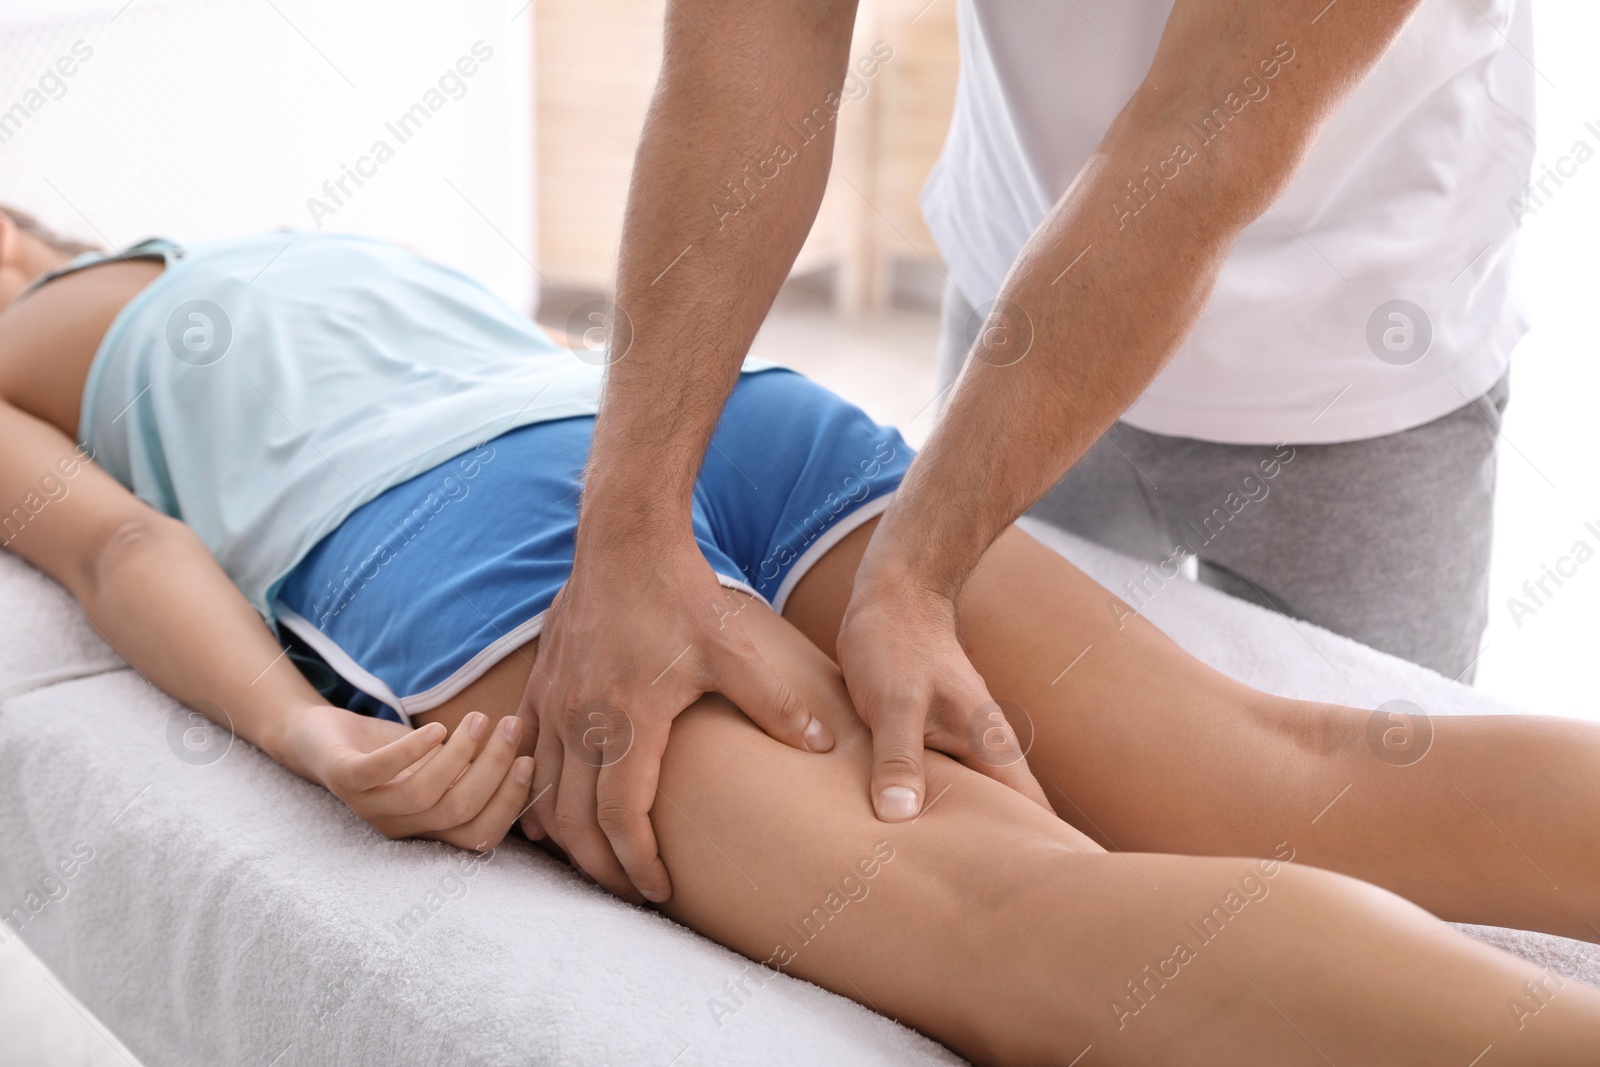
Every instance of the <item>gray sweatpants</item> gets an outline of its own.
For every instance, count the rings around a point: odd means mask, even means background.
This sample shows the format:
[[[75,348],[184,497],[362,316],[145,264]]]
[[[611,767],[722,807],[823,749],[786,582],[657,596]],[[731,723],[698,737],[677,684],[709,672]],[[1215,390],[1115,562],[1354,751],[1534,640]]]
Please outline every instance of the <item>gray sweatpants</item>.
[[[1509,386],[1504,376],[1489,392],[1460,409],[1414,429],[1372,439],[1333,444],[1233,445],[1151,433],[1118,421],[1030,512],[1032,516],[1151,563],[1139,581],[1113,591],[1141,611],[1180,570],[1236,596],[1319,625],[1462,681],[1471,681],[1486,623],[1497,440]],[[955,379],[980,323],[962,294],[949,284],[944,295],[939,359],[941,386]]]

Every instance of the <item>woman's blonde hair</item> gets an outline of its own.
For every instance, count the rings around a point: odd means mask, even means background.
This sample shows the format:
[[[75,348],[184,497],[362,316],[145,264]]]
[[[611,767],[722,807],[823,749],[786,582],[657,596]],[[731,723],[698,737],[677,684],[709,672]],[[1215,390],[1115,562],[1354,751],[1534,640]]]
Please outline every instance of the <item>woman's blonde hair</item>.
[[[63,236],[43,224],[30,214],[0,203],[0,212],[9,217],[20,231],[28,234],[55,251],[65,254],[75,256],[85,252],[100,251],[99,246]]]

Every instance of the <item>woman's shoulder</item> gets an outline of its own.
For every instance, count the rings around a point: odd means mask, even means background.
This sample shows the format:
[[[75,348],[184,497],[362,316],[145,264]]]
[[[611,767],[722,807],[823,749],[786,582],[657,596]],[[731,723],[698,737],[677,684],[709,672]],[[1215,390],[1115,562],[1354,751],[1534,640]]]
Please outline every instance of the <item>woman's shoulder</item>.
[[[0,314],[0,398],[56,426],[68,436],[77,436],[81,400],[90,368],[106,333],[123,309],[159,278],[165,266],[157,260],[123,258],[98,260],[69,275],[62,276],[13,303]]]

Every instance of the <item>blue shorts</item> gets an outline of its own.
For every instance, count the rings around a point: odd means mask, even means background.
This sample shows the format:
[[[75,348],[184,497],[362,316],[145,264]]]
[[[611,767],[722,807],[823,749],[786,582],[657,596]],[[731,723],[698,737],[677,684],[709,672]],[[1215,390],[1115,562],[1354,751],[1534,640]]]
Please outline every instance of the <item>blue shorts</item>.
[[[444,703],[540,631],[547,610],[570,573],[582,477],[595,420],[579,417],[522,426],[383,493],[353,513],[296,566],[278,591],[281,623],[357,691],[350,707],[400,721]],[[779,612],[800,578],[835,542],[886,508],[913,455],[897,431],[878,425],[859,409],[792,371],[770,370],[741,376],[710,443],[693,495],[693,533],[721,584],[758,595]]]

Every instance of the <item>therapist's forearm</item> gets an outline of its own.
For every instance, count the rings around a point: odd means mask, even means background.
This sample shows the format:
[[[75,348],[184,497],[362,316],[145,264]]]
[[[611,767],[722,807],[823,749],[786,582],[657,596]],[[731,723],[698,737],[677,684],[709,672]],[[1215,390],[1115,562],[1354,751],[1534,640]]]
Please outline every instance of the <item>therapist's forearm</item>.
[[[1107,204],[1113,201],[1143,138],[1094,159],[1027,246],[1003,287],[937,429],[913,465],[891,511],[880,524],[878,553],[890,553],[914,584],[952,599],[996,535],[1043,495],[1141,393],[1186,336],[1201,311],[1238,230],[1235,221],[1222,214],[1206,216],[1177,203],[1145,233],[1119,229]]]
[[[946,413],[873,533],[853,576],[835,647],[849,695],[872,731],[873,765],[869,789],[878,818],[892,823],[917,818],[930,807],[924,749],[940,750],[1048,807],[1050,801],[1028,767],[1014,721],[993,711],[999,692],[979,673],[961,639],[960,592],[990,544],[1140,391],[1198,314],[1245,209],[1201,213],[1174,197],[1140,221],[1150,224],[1135,230],[1106,209],[1124,166],[1167,141],[1165,126],[1118,120],[1098,152],[1023,250],[979,336]]]
[[[826,3],[803,10],[792,4],[679,0],[667,9],[665,58],[636,159],[623,230],[617,278],[615,348],[595,433],[584,497],[584,533],[618,525],[625,538],[647,530],[686,529],[691,490],[710,437],[746,354],[816,215],[830,167],[835,118],[819,124],[817,116],[837,114],[850,37],[854,2]],[[814,138],[803,142],[795,129],[809,117]]]
[[[1347,2],[1326,20],[1317,17],[1318,4],[1281,3],[1277,0],[1179,0],[1146,82],[1111,126],[1097,151],[1019,255],[940,424],[879,527],[863,571],[873,586],[924,591],[950,604],[988,546],[1003,529],[1044,494],[1146,388],[1193,329],[1238,234],[1284,190],[1323,125],[1404,25],[1417,0]],[[1263,90],[1260,99],[1227,110],[1210,139],[1197,123],[1244,92]]]

